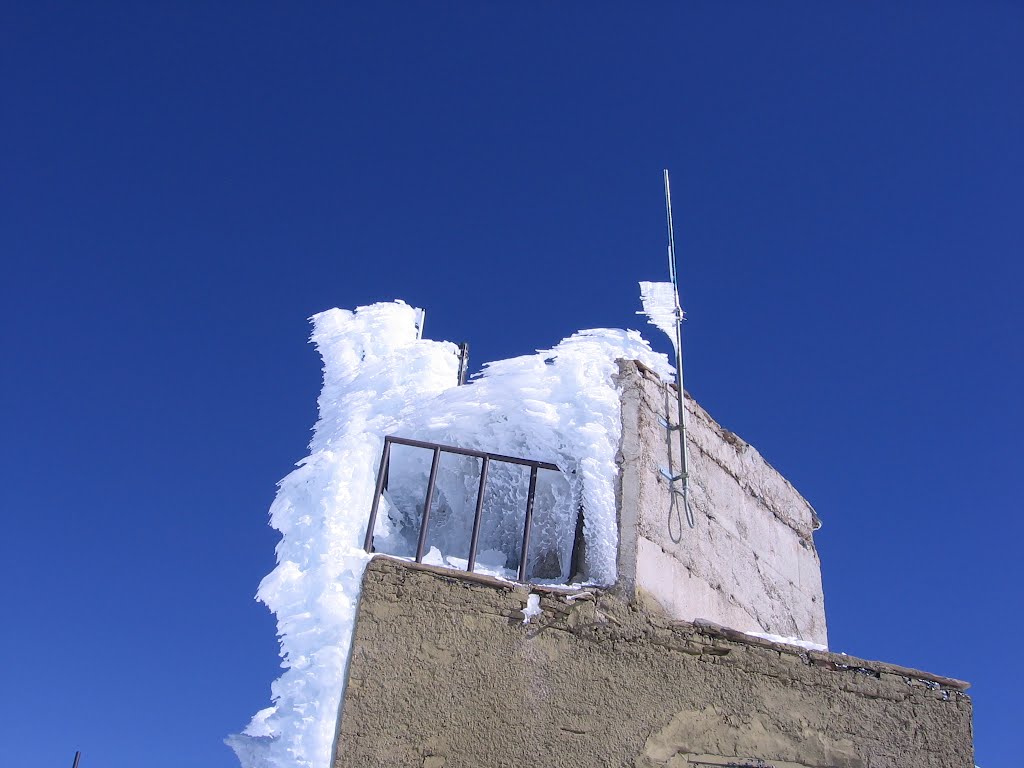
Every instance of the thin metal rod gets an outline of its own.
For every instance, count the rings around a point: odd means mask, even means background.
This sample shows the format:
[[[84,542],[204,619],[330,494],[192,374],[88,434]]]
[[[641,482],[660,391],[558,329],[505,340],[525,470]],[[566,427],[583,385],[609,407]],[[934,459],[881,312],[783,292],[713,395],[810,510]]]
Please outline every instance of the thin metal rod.
[[[364,550],[369,553],[373,553],[373,540],[375,523],[378,512],[379,504],[388,475],[390,450],[392,439],[389,437],[385,437],[384,443],[371,510],[364,542]]]
[[[482,517],[485,489],[487,478],[490,458],[484,457],[482,460],[475,514],[471,538],[467,569],[470,572],[474,571],[476,560]]]
[[[459,386],[465,385],[468,372],[469,356],[469,344],[464,342],[459,345],[459,358],[458,381]]]
[[[397,444],[433,450],[439,447],[443,452],[480,458],[487,458],[493,461],[498,461],[550,470],[559,471],[558,466],[552,463],[536,461],[464,448],[433,443],[394,436],[387,436],[385,439]]]
[[[434,492],[435,484],[439,463],[441,450],[440,446],[433,447],[433,455],[421,522],[416,555],[416,562],[421,563],[423,558],[427,537],[431,505]]]
[[[524,528],[518,577],[519,582],[526,582],[527,560],[528,556],[532,524],[534,501],[536,489],[538,470],[537,466],[532,466],[531,471]]]
[[[678,434],[680,454],[680,471],[677,479],[681,481],[683,498],[686,508],[688,524],[691,528],[695,526],[689,500],[689,482],[686,447],[682,335],[682,324],[683,314],[679,299],[678,278],[670,188],[669,170],[663,169],[668,237],[668,257],[670,278],[673,285],[675,304],[676,391],[678,414]]]
[[[80,759],[81,753],[80,751],[76,751],[73,763],[73,767],[71,768],[78,768]]]
[[[673,220],[671,206],[671,198],[669,174],[668,169],[663,169],[666,205],[666,212],[668,235],[668,256],[670,281],[672,282],[676,292],[676,303],[678,309],[678,288],[676,266]]]
[[[585,530],[584,507],[581,502],[578,508],[574,537],[573,548],[571,556],[570,575],[570,579],[574,579],[577,575],[581,573],[581,558],[585,553]]]

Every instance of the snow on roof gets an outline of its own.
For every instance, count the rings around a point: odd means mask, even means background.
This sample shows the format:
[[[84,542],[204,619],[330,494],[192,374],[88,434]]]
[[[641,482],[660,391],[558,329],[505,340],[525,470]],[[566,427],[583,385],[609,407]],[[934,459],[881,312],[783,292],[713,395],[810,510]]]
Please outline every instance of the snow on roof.
[[[243,732],[227,738],[245,768],[300,766],[325,768],[329,763],[363,570],[368,558],[362,546],[384,436],[389,434],[553,462],[562,472],[542,489],[548,503],[534,521],[534,537],[568,578],[564,547],[572,544],[575,508],[585,508],[586,572],[594,582],[613,583],[616,575],[615,457],[621,434],[619,396],[614,379],[617,359],[636,359],[668,380],[673,372],[663,354],[655,353],[636,331],[598,329],[583,331],[537,353],[491,363],[467,386],[457,386],[458,354],[455,344],[419,338],[423,312],[397,300],[349,310],[333,309],[314,316],[312,337],[323,359],[324,382],[309,455],[282,481],[270,511],[271,525],[281,532],[276,568],[263,579],[256,596],[276,614],[284,673],[271,686],[273,705],[257,713]],[[466,506],[458,486],[476,483],[457,465],[442,469],[445,513],[432,527],[439,549],[459,547],[466,534]],[[519,524],[509,520],[521,490],[514,475],[498,476],[488,541],[480,546],[500,562],[508,538]],[[422,470],[421,460],[411,454],[394,466],[388,499],[393,513],[378,516],[380,551],[400,546],[407,527],[403,526],[400,471],[415,479]]]

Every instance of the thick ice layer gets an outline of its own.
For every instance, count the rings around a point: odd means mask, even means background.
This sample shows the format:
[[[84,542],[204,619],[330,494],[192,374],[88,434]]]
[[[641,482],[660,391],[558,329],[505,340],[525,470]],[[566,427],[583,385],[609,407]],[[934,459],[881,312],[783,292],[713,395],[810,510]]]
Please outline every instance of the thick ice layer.
[[[655,282],[641,281],[640,285],[643,310],[636,313],[648,316],[648,322],[656,327],[668,336],[675,348],[677,344],[676,325],[676,312],[677,302],[674,285],[669,282]]]
[[[638,359],[667,378],[671,371],[663,355],[653,353],[637,332],[603,329],[579,332],[546,351],[489,364],[469,386],[456,387],[458,362],[456,345],[416,338],[419,311],[399,301],[362,307],[353,312],[335,309],[314,316],[313,338],[324,361],[324,383],[310,455],[282,481],[271,511],[271,524],[283,534],[277,549],[278,566],[262,581],[257,596],[277,615],[284,674],[272,684],[273,706],[258,712],[242,734],[227,739],[244,767],[328,766],[361,578],[367,558],[362,546],[384,436],[389,434],[551,462],[561,471],[540,473],[529,570],[555,581],[571,577],[569,560],[578,510],[584,510],[585,572],[589,580],[607,584],[615,580],[617,537],[614,489],[615,458],[621,431],[619,398],[613,378],[618,358]],[[479,469],[478,460],[446,455],[439,471],[429,539],[430,558],[457,565],[466,557]],[[519,466],[491,465],[479,557],[481,569],[501,573],[515,568],[525,500],[525,474]],[[388,490],[375,529],[377,550],[408,554],[420,513],[430,452],[398,446],[394,450]]]

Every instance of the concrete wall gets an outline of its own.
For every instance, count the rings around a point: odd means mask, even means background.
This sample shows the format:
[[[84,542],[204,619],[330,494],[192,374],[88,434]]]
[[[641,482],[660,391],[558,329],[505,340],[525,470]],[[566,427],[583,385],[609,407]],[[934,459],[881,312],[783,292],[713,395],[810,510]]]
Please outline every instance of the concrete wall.
[[[973,765],[970,702],[963,683],[889,665],[758,641],[719,627],[697,626],[644,612],[613,594],[539,591],[542,614],[522,623],[529,592],[523,586],[376,557],[366,569],[339,729],[334,767],[405,766],[420,768],[485,768],[630,766],[637,768],[730,765],[802,768],[969,768]]]
[[[678,436],[664,427],[661,418],[677,424],[675,393],[655,375],[631,361],[620,361],[619,383],[622,389],[622,432],[619,511],[620,524],[619,582],[629,598],[644,595],[654,599],[671,617],[687,620],[702,618],[740,630],[765,632],[828,645],[819,560],[811,535],[820,523],[808,502],[747,443],[718,424],[694,401],[686,396],[688,451],[694,529],[689,527],[679,498],[658,470],[665,468],[676,474],[679,468]]]

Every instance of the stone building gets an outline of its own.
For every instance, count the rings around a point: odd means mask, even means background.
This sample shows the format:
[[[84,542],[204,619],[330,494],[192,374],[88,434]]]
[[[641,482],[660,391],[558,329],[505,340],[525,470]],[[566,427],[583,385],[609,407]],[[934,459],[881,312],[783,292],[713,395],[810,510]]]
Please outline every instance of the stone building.
[[[897,666],[828,652],[820,564],[812,537],[820,522],[808,502],[747,443],[719,425],[695,402],[686,398],[692,522],[670,477],[678,471],[678,456],[672,456],[675,394],[656,374],[632,360],[617,364],[623,436],[617,458],[618,576],[615,584],[593,584],[579,571],[569,587],[523,583],[378,554],[365,570],[338,724],[333,766],[414,766],[422,768],[620,766],[724,766],[756,768],[968,768],[973,765],[971,706],[964,682]]]

